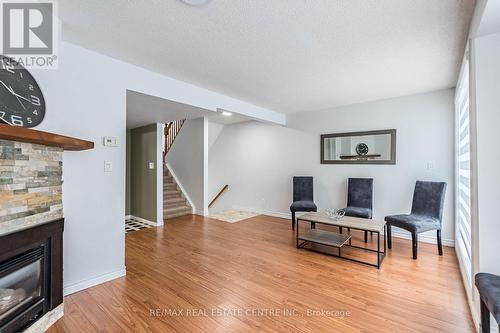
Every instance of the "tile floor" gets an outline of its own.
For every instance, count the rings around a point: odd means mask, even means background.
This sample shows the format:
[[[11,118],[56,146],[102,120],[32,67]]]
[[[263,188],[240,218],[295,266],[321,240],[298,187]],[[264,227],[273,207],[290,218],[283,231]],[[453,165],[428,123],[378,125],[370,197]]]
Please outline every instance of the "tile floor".
[[[130,218],[125,220],[125,232],[127,233],[153,227],[151,224],[145,223],[138,220],[134,218]]]

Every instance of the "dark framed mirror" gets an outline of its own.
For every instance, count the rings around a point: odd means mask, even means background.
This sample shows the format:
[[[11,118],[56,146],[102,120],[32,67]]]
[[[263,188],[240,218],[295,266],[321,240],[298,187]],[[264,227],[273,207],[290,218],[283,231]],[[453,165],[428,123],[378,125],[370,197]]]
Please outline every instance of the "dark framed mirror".
[[[396,164],[396,129],[390,129],[386,130],[381,130],[356,132],[325,134],[321,135],[321,164]]]

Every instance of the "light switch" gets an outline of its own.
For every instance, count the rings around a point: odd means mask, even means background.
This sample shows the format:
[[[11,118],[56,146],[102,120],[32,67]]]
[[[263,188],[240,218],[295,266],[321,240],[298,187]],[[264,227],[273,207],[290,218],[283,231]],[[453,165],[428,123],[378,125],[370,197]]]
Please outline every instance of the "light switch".
[[[155,167],[155,163],[153,162],[149,162],[149,169],[154,169]]]
[[[111,161],[104,161],[104,171],[107,172],[112,172],[113,168],[112,163]]]

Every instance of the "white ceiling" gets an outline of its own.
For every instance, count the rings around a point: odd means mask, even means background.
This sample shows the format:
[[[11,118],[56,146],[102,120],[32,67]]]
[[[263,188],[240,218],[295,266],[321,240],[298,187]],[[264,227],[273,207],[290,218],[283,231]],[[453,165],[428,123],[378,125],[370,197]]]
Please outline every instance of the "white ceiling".
[[[229,116],[224,116],[220,113],[169,100],[149,95],[134,91],[128,90],[126,100],[127,128],[134,128],[154,123],[166,123],[172,121],[183,119],[191,119],[203,117],[208,117],[210,121],[222,124],[228,124],[252,120],[253,118],[236,114]]]
[[[324,109],[336,106],[454,87],[474,4],[473,0],[236,0],[214,0],[201,7],[189,6],[178,0],[84,0],[61,0],[59,10],[63,25],[63,38],[69,41],[139,66],[265,107],[285,113]]]
[[[488,0],[486,4],[481,22],[479,26],[478,33],[477,31],[478,36],[482,36],[493,33],[500,32],[500,0]]]

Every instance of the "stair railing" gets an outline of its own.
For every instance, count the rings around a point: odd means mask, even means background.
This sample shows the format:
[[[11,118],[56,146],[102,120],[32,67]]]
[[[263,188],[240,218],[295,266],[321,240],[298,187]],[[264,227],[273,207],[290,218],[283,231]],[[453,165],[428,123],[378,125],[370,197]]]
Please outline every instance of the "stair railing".
[[[210,203],[208,207],[209,208],[211,208],[217,200],[221,197],[223,193],[227,191],[229,187],[230,186],[226,184],[219,192]]]
[[[164,129],[165,142],[164,147],[163,156],[165,162],[165,160],[166,156],[173,144],[182,127],[185,122],[185,119],[181,119],[183,120],[178,120],[171,122],[166,123]]]

